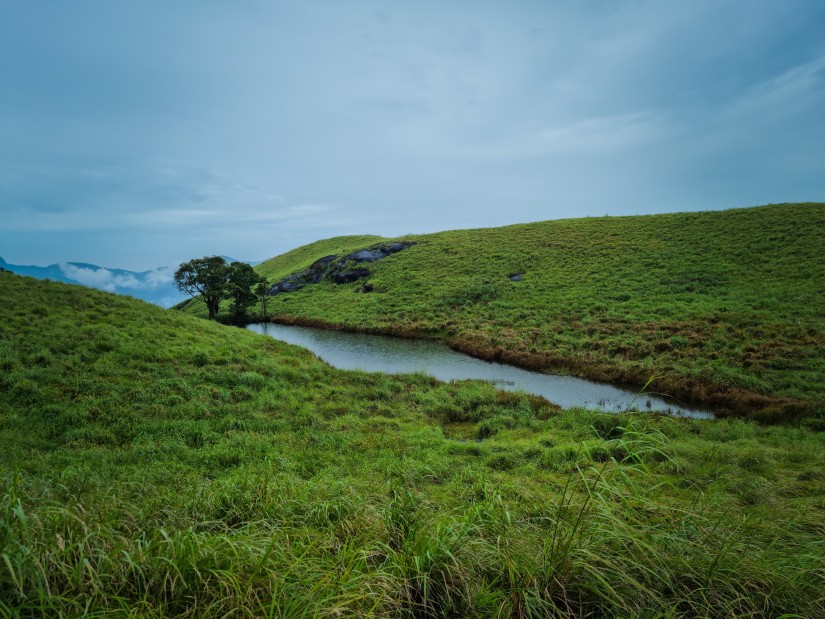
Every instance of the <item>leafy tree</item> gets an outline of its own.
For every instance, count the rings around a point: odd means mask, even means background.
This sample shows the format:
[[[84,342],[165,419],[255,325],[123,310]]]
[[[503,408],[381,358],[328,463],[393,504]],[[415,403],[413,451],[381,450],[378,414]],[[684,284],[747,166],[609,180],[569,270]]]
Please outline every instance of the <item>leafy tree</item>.
[[[227,283],[230,267],[221,256],[209,256],[182,263],[174,274],[174,283],[179,290],[206,304],[208,311],[209,319],[214,320],[218,314],[220,301],[226,295]]]
[[[238,319],[245,315],[246,311],[257,299],[257,294],[254,288],[260,283],[261,278],[249,264],[241,262],[234,262],[229,265],[226,292],[226,297],[232,301],[231,310],[234,317]]]
[[[261,316],[262,320],[266,318],[268,313],[267,308],[269,297],[269,291],[270,285],[266,278],[262,277],[254,290],[260,304]]]

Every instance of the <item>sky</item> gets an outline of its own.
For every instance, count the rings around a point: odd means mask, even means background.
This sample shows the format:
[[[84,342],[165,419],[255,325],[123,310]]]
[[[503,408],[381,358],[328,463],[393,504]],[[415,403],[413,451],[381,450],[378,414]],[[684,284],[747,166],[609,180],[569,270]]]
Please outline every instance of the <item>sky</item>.
[[[12,264],[43,264],[77,261],[142,271],[213,253],[258,261],[320,238],[366,233],[390,236],[563,218],[733,208],[769,203],[825,200],[825,1],[701,0],[653,3],[640,0],[476,1],[379,1],[143,0],[0,0],[0,255]]]

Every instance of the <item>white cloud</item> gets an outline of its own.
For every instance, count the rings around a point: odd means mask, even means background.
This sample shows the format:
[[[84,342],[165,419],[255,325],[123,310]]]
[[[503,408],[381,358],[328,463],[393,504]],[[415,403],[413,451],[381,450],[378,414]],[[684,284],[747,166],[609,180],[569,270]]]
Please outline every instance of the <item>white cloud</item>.
[[[61,270],[66,277],[84,285],[115,293],[118,289],[137,290],[155,289],[172,283],[175,267],[163,267],[150,271],[140,280],[135,274],[117,274],[106,268],[93,269],[69,263],[59,265]]]
[[[147,273],[143,281],[146,286],[151,288],[155,288],[166,285],[171,285],[173,281],[173,275],[177,267],[172,266],[168,267],[161,267]]]
[[[117,287],[125,288],[141,288],[141,283],[133,276],[116,275],[111,271],[104,268],[96,269],[92,269],[67,263],[60,265],[61,270],[65,276],[84,285],[108,291],[114,293]]]

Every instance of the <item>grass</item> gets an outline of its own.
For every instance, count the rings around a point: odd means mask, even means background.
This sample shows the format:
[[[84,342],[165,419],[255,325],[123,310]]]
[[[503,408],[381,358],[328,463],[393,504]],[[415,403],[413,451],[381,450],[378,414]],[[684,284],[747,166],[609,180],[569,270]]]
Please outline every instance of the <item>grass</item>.
[[[382,237],[370,235],[360,235],[358,236],[343,236],[319,241],[296,248],[278,257],[265,261],[256,267],[257,272],[272,281],[276,281],[285,277],[290,274],[308,267],[319,258],[333,254],[344,255],[366,246],[375,244],[384,240]]]
[[[305,351],[265,337],[97,291],[0,273],[0,481],[0,616],[442,617],[729,617],[822,616],[825,611],[825,435],[799,427],[758,425],[744,420],[701,421],[648,415],[606,415],[580,409],[560,411],[539,398],[499,391],[481,382],[440,383],[423,375],[396,376],[334,370]]]
[[[372,265],[372,294],[357,294],[362,282],[340,286],[329,281],[274,298],[268,307],[275,320],[287,323],[330,326],[342,329],[441,338],[460,351],[535,369],[546,369],[639,386],[656,374],[655,390],[764,421],[806,420],[825,429],[825,269],[825,204],[790,204],[724,211],[578,219],[404,237],[417,245]],[[334,239],[299,249],[266,262],[259,270],[272,277],[291,273],[327,253],[339,253]],[[360,244],[349,236],[338,243],[349,250]],[[361,248],[376,241],[365,238]],[[521,273],[521,282],[508,279]]]

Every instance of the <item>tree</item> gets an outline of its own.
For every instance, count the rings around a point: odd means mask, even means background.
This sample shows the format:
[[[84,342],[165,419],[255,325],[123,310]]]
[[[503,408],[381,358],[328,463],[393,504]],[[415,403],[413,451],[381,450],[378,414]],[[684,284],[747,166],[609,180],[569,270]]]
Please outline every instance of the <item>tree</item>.
[[[256,286],[254,291],[258,298],[260,304],[261,316],[262,320],[268,317],[267,307],[269,296],[270,285],[266,278],[262,277]]]
[[[236,319],[239,319],[246,314],[246,310],[256,301],[257,296],[254,288],[260,283],[261,278],[249,264],[241,262],[234,262],[229,265],[227,280],[226,297],[232,301],[231,312]]]
[[[221,256],[211,256],[191,260],[180,265],[174,275],[174,283],[179,290],[206,304],[210,321],[214,320],[218,314],[220,301],[226,295],[227,281],[230,267]]]

